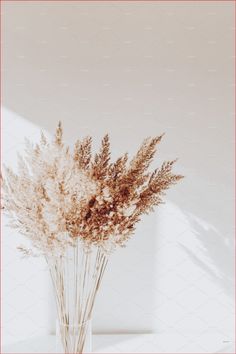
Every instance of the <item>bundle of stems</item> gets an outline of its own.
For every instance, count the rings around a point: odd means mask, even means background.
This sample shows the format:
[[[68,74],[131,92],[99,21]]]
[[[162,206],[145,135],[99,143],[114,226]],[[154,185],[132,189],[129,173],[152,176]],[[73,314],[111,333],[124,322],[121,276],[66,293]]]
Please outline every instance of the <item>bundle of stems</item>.
[[[87,337],[88,331],[90,331],[90,322],[96,296],[101,283],[108,260],[108,256],[101,247],[93,247],[86,251],[82,247],[81,243],[78,239],[75,245],[68,248],[64,256],[58,259],[52,258],[47,260],[48,265],[52,281],[56,299],[58,318],[58,325],[60,333],[62,345],[65,353],[83,353],[84,348]]]

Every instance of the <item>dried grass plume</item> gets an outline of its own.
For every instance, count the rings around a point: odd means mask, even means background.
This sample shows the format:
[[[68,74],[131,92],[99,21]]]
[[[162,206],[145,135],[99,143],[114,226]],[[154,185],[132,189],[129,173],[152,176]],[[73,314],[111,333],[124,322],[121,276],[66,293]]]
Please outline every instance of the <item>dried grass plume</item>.
[[[3,208],[10,220],[10,225],[28,238],[40,254],[58,256],[63,255],[67,246],[74,244],[75,240],[80,239],[85,247],[100,246],[105,252],[109,252],[118,246],[124,246],[129,237],[134,233],[135,227],[142,214],[150,212],[161,203],[166,190],[171,186],[177,183],[183,176],[173,173],[172,169],[175,161],[164,162],[161,167],[150,172],[149,167],[156,152],[157,145],[161,142],[162,136],[145,139],[135,156],[129,162],[127,153],[120,157],[113,163],[110,159],[110,145],[109,136],[105,135],[102,141],[100,150],[93,157],[91,152],[92,138],[88,137],[81,141],[76,141],[73,152],[63,143],[63,129],[59,122],[54,139],[50,143],[42,133],[39,144],[33,145],[27,139],[26,143],[25,156],[19,156],[18,163],[18,174],[14,173],[11,168],[5,168],[2,185],[3,189]],[[31,250],[20,248],[23,252],[31,254]]]

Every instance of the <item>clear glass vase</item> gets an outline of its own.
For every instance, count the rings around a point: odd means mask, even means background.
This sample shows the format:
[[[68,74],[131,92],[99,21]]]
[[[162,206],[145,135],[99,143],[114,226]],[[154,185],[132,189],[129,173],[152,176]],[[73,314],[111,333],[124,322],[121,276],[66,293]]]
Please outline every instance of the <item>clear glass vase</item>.
[[[69,325],[57,322],[56,331],[56,353],[81,353],[88,354],[92,353],[92,331],[91,320],[89,320],[84,323],[80,325]]]

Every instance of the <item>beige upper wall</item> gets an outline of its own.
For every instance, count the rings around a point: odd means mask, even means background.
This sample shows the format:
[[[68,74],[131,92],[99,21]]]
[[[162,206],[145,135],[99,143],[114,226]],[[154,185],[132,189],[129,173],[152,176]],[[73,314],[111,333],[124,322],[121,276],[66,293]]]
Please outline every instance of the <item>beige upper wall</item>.
[[[166,143],[164,153],[173,157],[177,155],[185,165],[212,179],[220,177],[231,183],[230,174],[232,164],[234,97],[233,77],[234,67],[234,18],[233,3],[224,1],[154,2],[99,2],[71,1],[45,2],[12,1],[3,3],[3,103],[6,107],[52,132],[59,119],[65,122],[66,137],[70,139],[90,133],[99,138],[107,131],[111,133],[115,146],[119,151],[121,138],[124,150],[131,149],[137,145],[144,136],[166,132]]]

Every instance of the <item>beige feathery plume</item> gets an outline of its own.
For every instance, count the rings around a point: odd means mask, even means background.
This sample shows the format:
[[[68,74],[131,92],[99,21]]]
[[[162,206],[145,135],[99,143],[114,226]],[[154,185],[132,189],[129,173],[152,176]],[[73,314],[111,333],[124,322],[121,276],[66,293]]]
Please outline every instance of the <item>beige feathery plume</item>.
[[[146,138],[135,156],[128,163],[128,155],[121,156],[114,162],[110,162],[110,143],[108,133],[102,140],[100,151],[93,157],[91,152],[92,138],[88,137],[75,143],[73,153],[63,142],[63,131],[61,122],[59,122],[53,142],[48,142],[42,133],[40,143],[34,146],[27,140],[25,157],[19,156],[18,173],[14,173],[10,168],[5,168],[3,188],[3,206],[10,219],[10,224],[32,241],[33,246],[44,254],[63,254],[67,246],[72,244],[77,237],[86,243],[86,247],[99,244],[104,250],[124,244],[134,231],[136,223],[140,221],[140,216],[144,213],[149,213],[153,208],[162,202],[162,198],[166,190],[172,185],[177,183],[183,176],[173,174],[172,169],[175,161],[164,162],[161,167],[150,173],[149,168],[163,135],[153,138]]]

